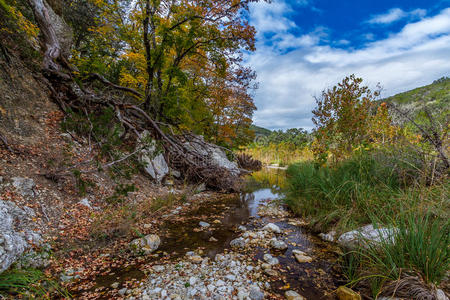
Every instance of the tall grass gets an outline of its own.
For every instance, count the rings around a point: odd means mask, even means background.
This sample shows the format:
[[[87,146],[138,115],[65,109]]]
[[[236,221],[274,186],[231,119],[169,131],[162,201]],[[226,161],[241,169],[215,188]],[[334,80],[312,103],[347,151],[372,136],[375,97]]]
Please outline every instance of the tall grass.
[[[276,164],[281,166],[285,166],[300,161],[311,160],[313,157],[312,151],[306,147],[301,149],[293,145],[281,143],[281,144],[258,145],[254,145],[250,146],[244,149],[239,152],[245,153],[260,161],[265,165]]]
[[[437,217],[427,212],[416,211],[399,215],[392,219],[389,226],[396,229],[378,243],[365,243],[365,246],[347,254],[343,260],[344,269],[349,281],[370,288],[375,299],[379,294],[390,295],[395,294],[400,297],[411,299],[418,293],[429,294],[432,286],[437,285],[444,279],[450,267],[449,247],[450,243],[450,224],[448,219]]]
[[[287,192],[286,202],[295,212],[311,219],[317,230],[326,230],[332,225],[337,225],[338,229],[346,229],[371,221],[368,212],[374,209],[390,210],[394,212],[398,209],[397,197],[403,185],[395,169],[378,163],[375,158],[369,155],[360,155],[347,161],[340,163],[334,167],[319,167],[312,162],[303,162],[292,165],[288,168],[287,173],[289,182]]]

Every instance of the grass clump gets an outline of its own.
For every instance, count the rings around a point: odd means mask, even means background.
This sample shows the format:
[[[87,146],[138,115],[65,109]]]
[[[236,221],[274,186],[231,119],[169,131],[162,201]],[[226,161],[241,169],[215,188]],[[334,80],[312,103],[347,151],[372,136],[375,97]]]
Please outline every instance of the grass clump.
[[[33,298],[44,299],[52,299],[57,296],[66,298],[70,298],[70,294],[55,281],[50,278],[40,270],[34,269],[16,269],[12,268],[0,274],[0,295],[5,297],[12,296],[14,297],[19,296],[29,299]]]

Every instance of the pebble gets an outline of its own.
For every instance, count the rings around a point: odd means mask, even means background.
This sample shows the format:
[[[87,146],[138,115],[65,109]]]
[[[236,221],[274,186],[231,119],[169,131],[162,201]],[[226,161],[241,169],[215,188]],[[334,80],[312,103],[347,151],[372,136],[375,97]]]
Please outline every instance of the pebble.
[[[250,299],[255,300],[260,300],[264,299],[264,293],[262,292],[261,291],[259,287],[255,285],[251,285],[253,286],[250,286],[250,290],[249,295]]]
[[[266,224],[263,228],[263,230],[268,231],[275,233],[281,233],[281,229],[276,225],[272,223],[270,223]]]
[[[286,291],[285,294],[286,300],[306,300],[306,298],[305,298],[296,292],[292,290],[288,290],[290,291]]]
[[[277,240],[277,239],[274,238],[270,240],[270,244],[272,248],[274,248],[278,250],[284,250],[288,248],[287,244],[285,242]]]
[[[201,227],[210,227],[210,224],[206,222],[200,221],[199,224]]]

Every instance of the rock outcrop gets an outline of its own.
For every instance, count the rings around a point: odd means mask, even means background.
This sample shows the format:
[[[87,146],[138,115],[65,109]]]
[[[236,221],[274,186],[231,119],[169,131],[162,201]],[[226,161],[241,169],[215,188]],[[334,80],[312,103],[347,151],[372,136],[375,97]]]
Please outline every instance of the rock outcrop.
[[[5,271],[12,264],[32,245],[38,245],[41,241],[41,237],[39,233],[33,230],[33,222],[32,218],[36,216],[33,209],[26,207],[22,209],[12,202],[0,200],[0,272]]]
[[[169,173],[169,168],[165,159],[162,150],[158,151],[156,141],[152,139],[148,131],[144,131],[140,137],[140,142],[137,147],[143,147],[140,154],[140,161],[144,164],[144,168],[147,174],[149,174],[156,182],[160,183],[165,176]]]

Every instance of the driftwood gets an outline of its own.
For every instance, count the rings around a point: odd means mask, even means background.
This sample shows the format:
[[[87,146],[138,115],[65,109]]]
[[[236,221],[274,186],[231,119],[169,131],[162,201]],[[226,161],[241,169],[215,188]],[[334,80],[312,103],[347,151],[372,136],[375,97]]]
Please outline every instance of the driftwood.
[[[0,140],[8,151],[13,152],[15,151],[12,149],[7,141],[7,140],[4,136],[0,134]]]
[[[262,162],[258,160],[251,158],[253,157],[247,154],[243,153],[241,154],[239,154],[236,156],[239,167],[243,169],[254,171],[258,171],[262,169]]]

